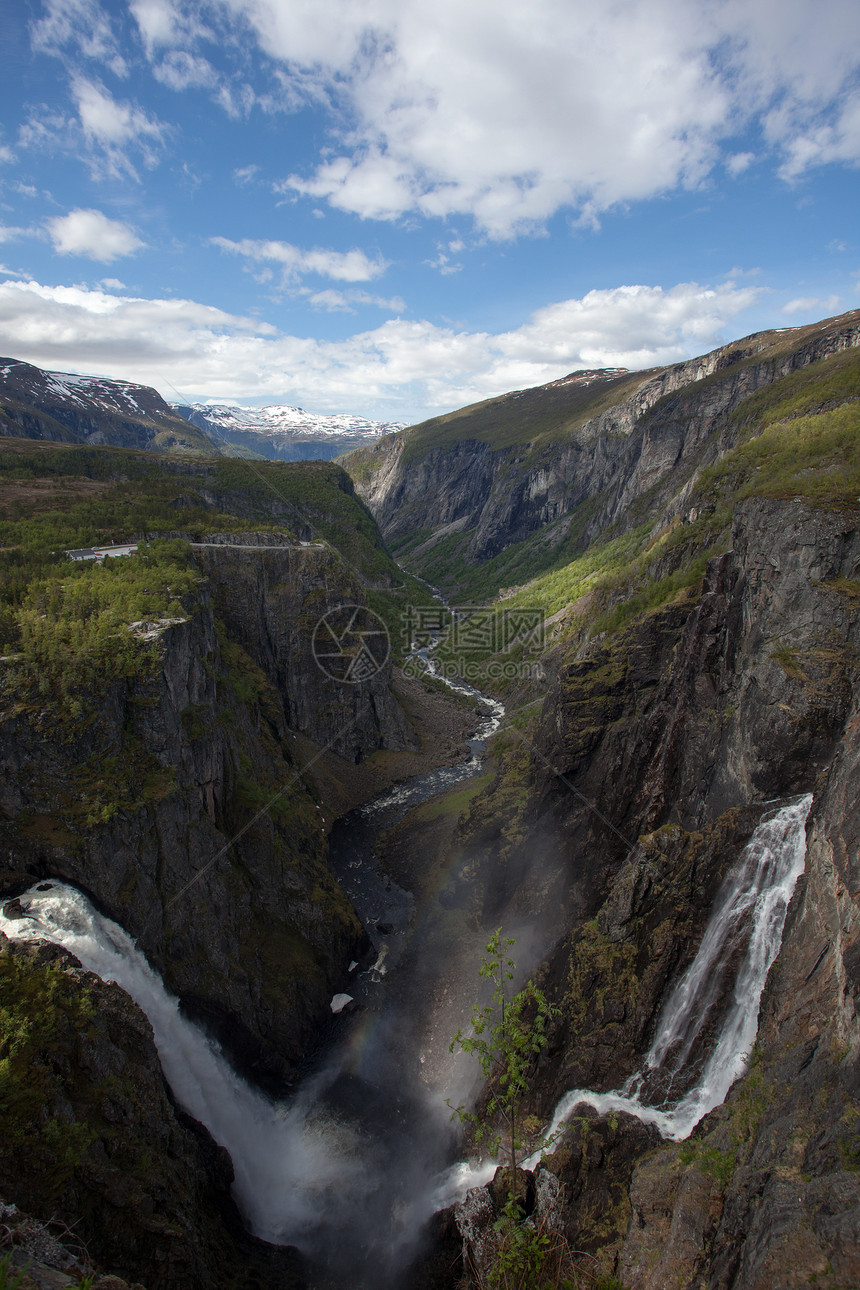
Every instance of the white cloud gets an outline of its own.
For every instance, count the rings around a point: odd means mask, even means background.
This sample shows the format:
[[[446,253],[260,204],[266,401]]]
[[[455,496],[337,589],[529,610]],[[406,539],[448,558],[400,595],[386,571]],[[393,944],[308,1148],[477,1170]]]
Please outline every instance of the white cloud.
[[[771,134],[786,136],[784,143],[786,159],[780,169],[781,176],[788,180],[794,180],[813,167],[831,163],[852,163],[856,165],[860,160],[860,91],[845,97],[837,113],[820,113],[817,119],[790,133],[792,123],[786,119],[790,114],[783,110],[773,113],[768,123]]]
[[[330,312],[344,312],[355,313],[357,305],[368,305],[399,314],[405,311],[405,302],[399,297],[386,298],[372,295],[360,290],[341,291],[333,289],[327,289],[322,291],[307,293],[307,300],[314,308],[326,310]],[[301,293],[305,294],[306,288]]]
[[[730,174],[735,177],[746,171],[755,159],[755,154],[751,152],[741,152],[727,156],[726,163],[726,167]]]
[[[209,88],[215,85],[218,79],[216,71],[207,59],[181,50],[172,50],[153,69],[154,77],[177,92],[189,88]]]
[[[561,207],[574,207],[590,222],[612,205],[700,184],[721,158],[736,175],[749,165],[753,155],[736,147],[746,128],[763,126],[787,178],[826,162],[852,162],[860,158],[860,123],[849,91],[860,64],[860,6],[852,0],[713,0],[705,5],[676,0],[522,0],[367,1],[360,5],[331,0],[287,4],[280,0],[219,0],[218,12],[248,23],[263,52],[287,68],[292,90],[342,104],[340,146],[308,173],[287,175],[284,188],[371,219],[395,219],[410,211],[440,217],[467,212],[495,238],[539,225]]]
[[[172,0],[131,0],[129,8],[136,22],[148,57],[153,58],[161,50],[173,46],[188,46],[200,39],[211,37],[213,33],[199,15],[199,6],[173,4]]]
[[[222,237],[213,237],[210,242],[224,251],[241,256],[257,263],[275,263],[281,266],[286,281],[308,273],[312,273],[338,280],[352,282],[369,281],[383,274],[389,263],[379,258],[371,258],[359,249],[342,252],[320,248],[305,250],[285,242],[244,239],[238,242]]]
[[[246,184],[252,181],[261,168],[256,164],[252,163],[245,167],[235,169],[233,172],[233,178],[240,184]]]
[[[842,302],[842,298],[835,294],[825,298],[815,297],[805,297],[795,298],[782,307],[781,312],[787,316],[801,315],[805,314],[816,320],[829,315],[835,314]]]
[[[101,212],[93,209],[75,209],[67,215],[47,220],[46,226],[56,252],[63,255],[77,255],[104,263],[110,263],[116,259],[131,255],[145,245],[131,226],[119,221],[110,219]]]
[[[120,51],[109,17],[96,0],[46,0],[43,16],[31,25],[31,39],[34,50],[51,54],[60,54],[70,47],[84,57],[104,64],[117,76],[127,76],[127,64]]]
[[[0,244],[25,236],[30,235],[30,230],[20,227],[0,225]]]
[[[437,256],[432,260],[426,260],[423,262],[430,267],[436,269],[444,276],[452,275],[462,270],[463,266],[461,263],[451,263],[449,256],[439,246]],[[451,248],[461,248],[463,244],[456,241],[449,244]]]
[[[418,320],[390,319],[377,328],[339,340],[324,341],[281,334],[269,325],[185,300],[141,299],[81,288],[49,287],[31,281],[0,283],[0,351],[51,368],[92,371],[154,385],[169,395],[171,384],[195,397],[231,400],[265,397],[330,411],[341,409],[408,419],[556,378],[576,368],[603,366],[643,367],[676,361],[722,342],[726,323],[758,298],[755,290],[682,284],[669,290],[639,285],[592,292],[582,299],[563,301],[536,312],[522,326],[500,334],[461,331]]]
[[[149,116],[141,109],[127,102],[117,101],[102,84],[82,76],[75,76],[72,83],[72,95],[76,104],[80,125],[85,141],[92,153],[93,163],[96,168],[103,164],[110,174],[124,174],[137,178],[137,174],[129,155],[129,149],[133,147],[139,151],[146,166],[156,164],[158,150],[165,136],[166,128],[161,122]]]
[[[118,279],[109,277],[107,278],[101,279],[99,284],[105,289],[114,291],[123,290],[125,289],[125,283]]]
[[[607,208],[702,184],[719,163],[734,177],[768,160],[792,183],[819,165],[860,163],[860,4],[848,0],[600,0],[418,0],[130,0],[129,7],[154,76],[174,89],[203,88],[234,119],[312,104],[331,113],[332,143],[304,170],[285,175],[277,188],[367,218],[391,221],[412,213],[435,218],[468,215],[494,239],[538,229],[561,208],[574,211],[580,223],[594,226]],[[129,151],[133,145],[153,165],[167,129],[133,104],[116,102],[99,82],[78,75],[74,88],[83,133],[110,173],[135,173]],[[47,52],[91,58],[124,74],[109,5],[93,0],[45,0],[45,16],[32,26],[34,47]],[[32,121],[26,141],[39,142],[39,122]],[[42,135],[51,136],[51,123],[42,120]]]

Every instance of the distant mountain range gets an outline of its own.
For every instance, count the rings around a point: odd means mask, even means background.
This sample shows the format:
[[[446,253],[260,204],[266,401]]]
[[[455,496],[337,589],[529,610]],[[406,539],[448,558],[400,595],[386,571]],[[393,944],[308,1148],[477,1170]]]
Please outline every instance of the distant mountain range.
[[[380,437],[405,428],[402,422],[379,423],[346,413],[331,415],[316,414],[291,405],[273,405],[255,409],[233,405],[198,403],[190,405],[170,404],[173,410],[188,421],[216,439],[251,450],[266,458],[283,460],[330,459],[350,450],[376,442]]]
[[[372,444],[384,435],[403,428],[402,423],[377,423],[351,414],[321,415],[290,406],[273,406],[257,409],[215,404],[169,405],[153,388],[124,381],[44,370],[14,358],[0,358],[0,436],[194,454],[260,457],[279,460],[330,459],[345,452]]]

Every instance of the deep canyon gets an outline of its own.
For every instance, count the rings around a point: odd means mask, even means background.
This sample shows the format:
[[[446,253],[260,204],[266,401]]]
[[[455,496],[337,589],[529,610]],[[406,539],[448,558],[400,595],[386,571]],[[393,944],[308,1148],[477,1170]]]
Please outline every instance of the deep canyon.
[[[477,1070],[449,1047],[481,996],[480,956],[496,927],[515,940],[516,987],[532,977],[553,1006],[545,1043],[530,1070],[525,1105],[534,1138],[564,1108],[557,1136],[531,1159],[529,1204],[574,1253],[568,1277],[635,1290],[763,1290],[860,1284],[860,825],[855,792],[860,754],[860,314],[758,335],[657,373],[582,372],[389,435],[335,463],[258,463],[164,450],[149,422],[115,441],[76,409],[74,425],[18,405],[1,425],[4,593],[1,732],[0,1198],[35,1221],[61,1220],[87,1251],[65,1284],[90,1267],[148,1287],[453,1290],[491,1276],[499,1190],[480,1186],[492,1172],[453,1122],[448,1102],[481,1106]],[[318,625],[348,604],[385,628],[393,649],[352,683],[329,674],[313,651]],[[138,555],[71,572],[60,549],[113,538],[140,542]],[[704,1087],[719,1094],[686,1120],[677,1107]]]

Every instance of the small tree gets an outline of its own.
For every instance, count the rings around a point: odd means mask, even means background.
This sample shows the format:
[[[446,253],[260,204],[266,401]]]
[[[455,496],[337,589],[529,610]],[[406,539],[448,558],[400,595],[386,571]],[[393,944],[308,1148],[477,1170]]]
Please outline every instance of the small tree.
[[[522,1145],[520,1108],[529,1089],[534,1060],[547,1043],[546,1026],[557,1010],[548,1003],[543,993],[530,981],[518,992],[509,996],[516,965],[508,953],[516,940],[502,937],[500,928],[490,938],[479,971],[480,977],[492,981],[493,991],[490,1001],[484,1007],[476,1006],[472,1014],[472,1034],[464,1035],[459,1029],[450,1046],[451,1053],[457,1048],[476,1055],[487,1084],[488,1095],[481,1111],[468,1110],[463,1106],[452,1108],[455,1115],[473,1126],[475,1141],[486,1146],[492,1156],[498,1153],[502,1136],[499,1124],[503,1123],[509,1136],[509,1211],[512,1218],[516,1205],[516,1181],[517,1153]]]

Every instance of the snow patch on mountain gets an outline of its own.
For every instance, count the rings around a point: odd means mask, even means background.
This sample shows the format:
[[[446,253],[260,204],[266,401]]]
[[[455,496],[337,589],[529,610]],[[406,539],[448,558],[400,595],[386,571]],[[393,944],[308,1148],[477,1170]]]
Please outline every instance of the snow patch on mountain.
[[[375,422],[362,417],[346,413],[327,415],[309,412],[299,407],[287,405],[272,405],[260,408],[250,408],[233,405],[206,403],[196,403],[189,405],[171,404],[174,410],[187,417],[190,411],[197,414],[217,433],[241,431],[259,434],[275,440],[282,438],[323,439],[348,437],[352,439],[371,441],[404,428],[404,422]]]

